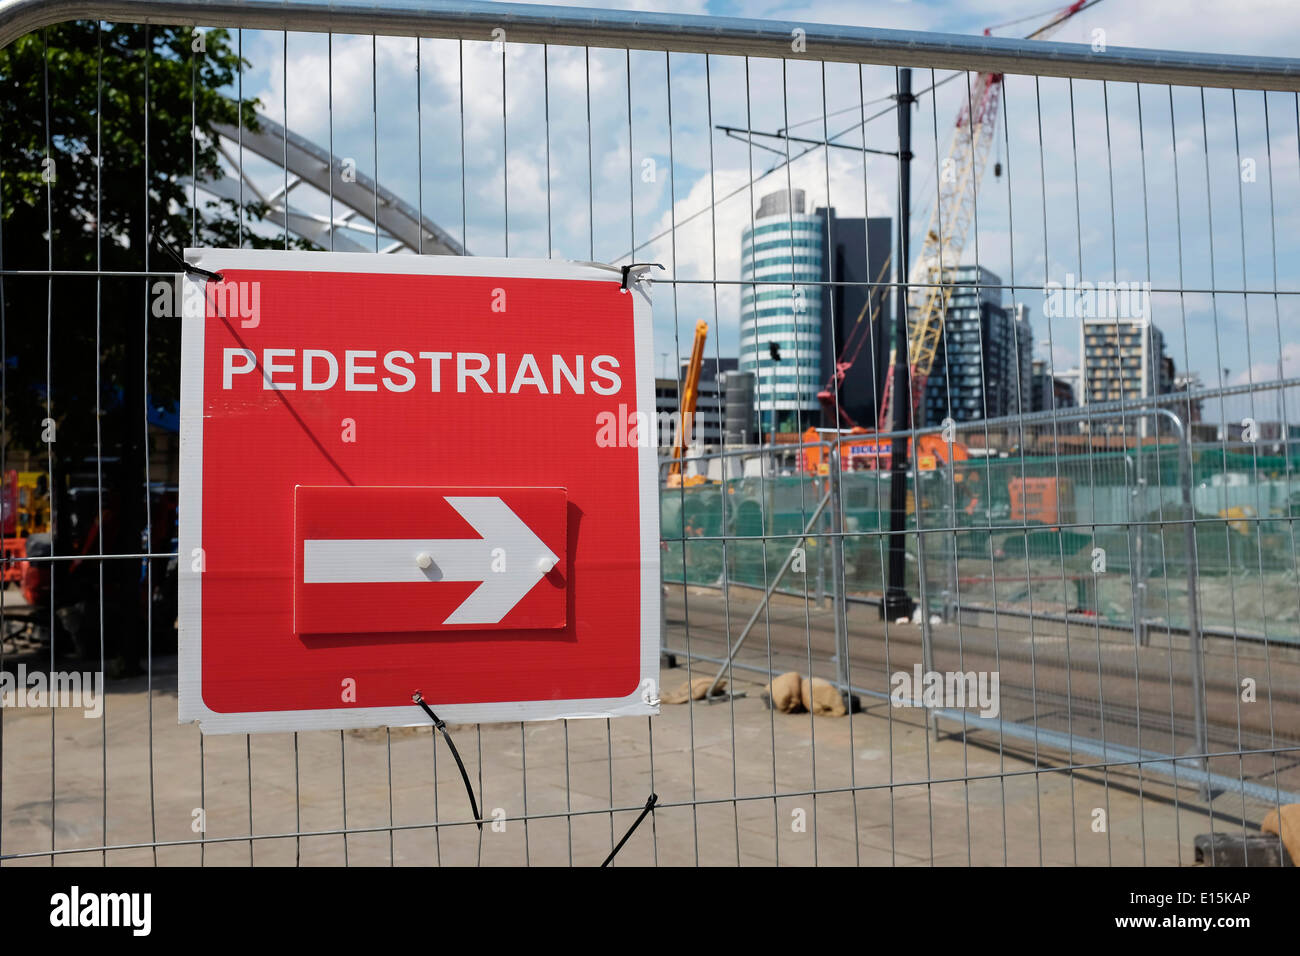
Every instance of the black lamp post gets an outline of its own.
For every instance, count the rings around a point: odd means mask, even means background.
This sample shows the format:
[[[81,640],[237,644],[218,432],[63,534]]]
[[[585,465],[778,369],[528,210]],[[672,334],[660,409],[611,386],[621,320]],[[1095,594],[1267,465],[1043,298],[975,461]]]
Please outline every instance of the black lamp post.
[[[911,406],[908,354],[908,298],[907,293],[910,186],[911,137],[910,108],[915,99],[911,91],[911,70],[902,67],[899,71],[897,102],[899,151],[899,196],[896,268],[900,281],[896,288],[896,313],[894,359],[892,374],[893,419],[890,428],[895,433],[891,448],[889,561],[886,591],[881,606],[881,618],[892,620],[913,615],[915,603],[905,589],[905,548],[906,490],[908,463],[908,440],[906,434]]]

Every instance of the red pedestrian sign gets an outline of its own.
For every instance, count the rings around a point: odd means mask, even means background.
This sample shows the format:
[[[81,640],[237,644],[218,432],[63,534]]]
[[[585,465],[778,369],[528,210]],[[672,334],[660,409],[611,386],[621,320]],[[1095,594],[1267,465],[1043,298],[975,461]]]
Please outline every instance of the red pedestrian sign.
[[[186,277],[182,354],[180,530],[180,720],[198,721],[204,732],[285,731],[426,723],[412,696],[417,692],[449,723],[656,713],[660,617],[658,507],[650,303],[644,282],[623,290],[621,270],[595,265],[548,261],[239,250],[187,250],[187,261],[222,278]]]

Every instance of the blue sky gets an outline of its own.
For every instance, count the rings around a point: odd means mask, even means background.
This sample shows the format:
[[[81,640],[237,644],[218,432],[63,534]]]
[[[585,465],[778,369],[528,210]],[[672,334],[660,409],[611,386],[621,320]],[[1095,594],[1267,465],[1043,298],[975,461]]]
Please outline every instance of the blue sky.
[[[891,150],[896,144],[892,112],[859,127],[895,86],[891,67],[750,60],[705,56],[551,47],[544,65],[541,47],[506,42],[504,125],[502,113],[502,55],[488,42],[420,41],[419,110],[413,39],[378,39],[367,37],[335,36],[331,62],[323,35],[290,34],[286,90],[282,34],[246,31],[244,93],[262,98],[264,112],[296,129],[373,174],[378,160],[379,179],[481,255],[522,255],[624,261],[635,242],[638,258],[664,262],[678,280],[725,280],[656,287],[656,352],[683,354],[699,317],[712,323],[709,354],[736,354],[739,270],[739,234],[759,196],[788,182],[844,215],[895,215],[895,171],[892,159],[817,148],[762,179],[777,157],[710,130],[711,123],[771,130],[801,122],[795,133],[813,138],[849,129],[839,141]],[[1300,291],[1300,156],[1294,95],[1142,86],[1119,84],[1008,76],[997,139],[1006,176],[984,175],[965,262],[978,261],[1018,287],[1005,298],[1030,305],[1038,356],[1062,369],[1078,363],[1078,323],[1043,317],[1043,284],[1077,278],[1151,282],[1154,289],[1223,289],[1219,294],[1153,292],[1152,312],[1179,369],[1192,368],[1208,385],[1255,381],[1300,374],[1300,307],[1280,291]],[[1101,29],[1109,46],[1148,46],[1216,53],[1289,55],[1300,32],[1300,3],[1127,2],[1107,0],[1066,25],[1053,39],[1089,43]],[[658,1],[581,4],[978,34],[987,26],[1041,13],[999,35],[1021,35],[1050,17],[1045,2],[708,3]],[[935,169],[947,152],[964,87],[950,81],[914,111],[913,229],[919,237],[934,205]],[[1254,161],[1254,180],[1242,182],[1241,161]],[[917,70],[913,88],[930,86],[930,72]],[[295,192],[294,202],[318,213],[310,196]],[[248,160],[250,175],[276,175]]]

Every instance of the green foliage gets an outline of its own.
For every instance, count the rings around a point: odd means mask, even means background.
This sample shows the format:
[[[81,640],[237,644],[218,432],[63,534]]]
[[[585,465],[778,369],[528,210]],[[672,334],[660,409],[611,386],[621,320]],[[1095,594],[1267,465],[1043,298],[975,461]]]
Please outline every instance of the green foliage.
[[[5,270],[99,270],[110,272],[170,269],[172,264],[148,238],[156,234],[175,246],[283,246],[283,236],[260,236],[248,227],[266,219],[268,210],[258,202],[245,203],[243,229],[235,202],[199,197],[197,216],[188,180],[217,180],[222,174],[213,126],[223,124],[256,128],[256,99],[239,103],[222,91],[236,84],[241,63],[225,30],[202,33],[202,52],[191,28],[79,21],[55,26],[22,38],[0,52],[0,208],[3,214],[2,262]],[[59,423],[57,450],[63,458],[94,455],[96,371],[101,384],[102,435],[104,451],[143,439],[142,405],[146,391],[155,406],[169,406],[179,392],[179,320],[149,317],[150,285],[164,277],[107,279],[4,276],[6,426],[11,447],[40,448],[41,420],[50,415]],[[148,384],[143,383],[146,321]]]

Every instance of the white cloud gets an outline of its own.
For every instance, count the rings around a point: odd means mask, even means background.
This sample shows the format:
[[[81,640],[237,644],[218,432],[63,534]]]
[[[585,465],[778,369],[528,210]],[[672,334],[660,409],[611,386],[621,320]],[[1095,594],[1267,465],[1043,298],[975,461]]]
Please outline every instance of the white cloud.
[[[1265,143],[1260,94],[1240,94],[1235,119],[1229,94],[1207,90],[1210,200],[1197,90],[1175,90],[1176,126],[1171,131],[1166,88],[1143,86],[1141,141],[1132,84],[1108,84],[1109,143],[1100,84],[1090,81],[1067,82],[1012,77],[1004,106],[1010,142],[1002,181],[986,174],[978,200],[980,261],[1004,277],[1026,285],[1084,270],[1145,279],[1149,247],[1153,284],[1220,285],[1271,283],[1271,234],[1276,231],[1282,288],[1300,288],[1293,264],[1300,252],[1300,181],[1296,135],[1276,102]],[[757,197],[786,185],[783,171],[720,203],[713,216],[687,217],[708,207],[711,186],[720,198],[748,181],[749,148],[710,129],[709,122],[768,130],[818,117],[793,132],[813,139],[821,135],[820,115],[892,93],[894,69],[874,66],[859,68],[845,64],[819,64],[752,59],[747,88],[743,59],[710,57],[711,102],[706,101],[703,57],[672,56],[673,130],[669,144],[663,54],[632,53],[633,153],[628,154],[626,55],[621,51],[552,47],[543,87],[539,46],[507,46],[509,221],[511,254],[545,255],[548,189],[553,247],[557,255],[614,260],[627,253],[633,229],[639,243],[677,222],[677,278],[712,279],[715,246],[719,277],[738,278],[739,237]],[[504,216],[500,59],[485,42],[421,41],[424,207],[454,235],[460,236],[461,124],[463,120],[469,247],[478,254],[500,254]],[[336,36],[332,44],[335,149],[368,171],[372,163],[372,68],[380,91],[380,176],[387,187],[415,201],[414,40],[380,40],[372,50],[370,37]],[[1144,4],[1101,4],[1065,26],[1054,39],[1080,43],[1100,26],[1109,44],[1287,56],[1300,29],[1300,4],[1273,0],[1241,0],[1230,11],[1212,0],[1154,0]],[[788,20],[968,32],[1041,11],[1041,1],[1017,0],[978,10],[952,2],[836,2],[752,3],[743,14]],[[949,83],[913,113],[913,248],[930,219],[937,161],[945,155],[962,96],[961,84]],[[287,94],[291,127],[323,145],[329,137],[324,37],[292,33]],[[831,201],[843,216],[863,214],[863,167],[858,154],[838,149],[797,159],[788,174],[814,205],[826,203],[828,164]],[[285,96],[280,34],[245,31],[245,54],[256,66],[245,77],[245,94],[261,96],[269,115],[279,117]],[[867,204],[873,214],[892,215],[895,202],[894,162],[874,156],[868,163]],[[1239,210],[1235,151],[1263,160],[1271,146],[1276,184],[1261,179]],[[584,0],[583,6],[690,13],[708,12],[705,0]],[[733,353],[738,297],[735,286],[718,286],[722,353]],[[704,285],[677,287],[677,310],[711,316],[713,291]],[[1077,363],[1075,329],[1053,328],[1057,368]],[[889,113],[867,126],[867,145],[888,149],[895,143],[894,115]],[[1222,364],[1242,369],[1248,363],[1241,336],[1224,335]],[[671,245],[662,238],[637,256],[670,263]],[[1183,364],[1182,329],[1170,326],[1171,353]],[[832,132],[853,124],[855,107],[827,122]],[[657,163],[654,182],[641,182],[639,165],[648,157]],[[776,157],[755,148],[754,172],[766,170]],[[1250,357],[1257,368],[1269,364],[1267,343]],[[1283,317],[1283,338],[1295,337],[1297,316]],[[1178,202],[1175,206],[1172,135],[1177,141]],[[670,309],[670,286],[660,284],[657,298]],[[930,85],[929,70],[914,75],[917,89]],[[1037,328],[1040,354],[1047,354],[1046,328]],[[1033,28],[1029,22],[999,31],[1006,36]],[[1007,297],[1037,303],[1029,290]],[[594,128],[587,129],[588,89]]]
[[[1292,378],[1300,376],[1300,342],[1283,342],[1280,361],[1275,358],[1271,360],[1258,362],[1245,371],[1232,375],[1225,384],[1230,385],[1242,385],[1269,382],[1281,378]]]

